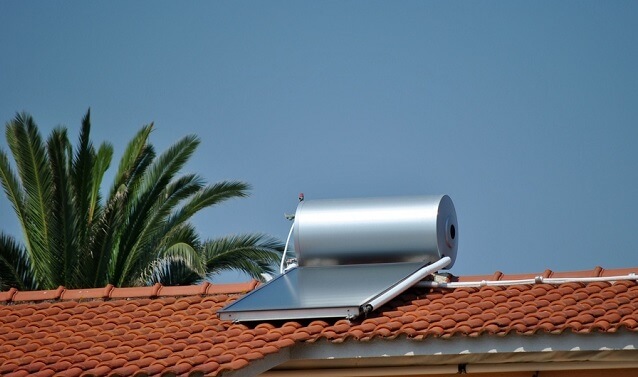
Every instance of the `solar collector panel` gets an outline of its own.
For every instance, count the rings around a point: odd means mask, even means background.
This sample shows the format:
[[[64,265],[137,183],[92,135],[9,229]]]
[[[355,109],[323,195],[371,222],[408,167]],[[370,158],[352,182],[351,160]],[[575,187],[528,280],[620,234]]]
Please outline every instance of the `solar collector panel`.
[[[413,262],[411,263],[395,263],[297,267],[278,277],[267,284],[248,294],[243,298],[219,311],[220,318],[227,320],[240,321],[311,318],[346,317],[355,317],[360,314],[365,304],[397,284],[423,267],[424,262]]]

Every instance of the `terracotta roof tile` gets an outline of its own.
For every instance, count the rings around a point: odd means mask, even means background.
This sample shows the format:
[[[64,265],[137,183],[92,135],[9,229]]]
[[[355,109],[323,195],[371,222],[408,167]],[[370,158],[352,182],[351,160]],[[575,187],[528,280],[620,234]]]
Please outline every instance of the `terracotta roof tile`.
[[[312,343],[322,339],[337,343],[348,341],[369,341],[376,338],[394,339],[401,336],[417,341],[430,338],[460,336],[500,336],[512,333],[526,336],[540,332],[559,334],[566,332],[614,332],[621,329],[638,332],[638,285],[636,281],[548,284],[526,284],[448,289],[412,288],[358,323],[347,320],[273,323],[260,323],[249,326],[221,321],[215,312],[258,285],[253,282],[225,285],[206,284],[183,287],[166,287],[116,288],[110,287],[68,291],[61,287],[51,291],[19,292],[14,289],[0,293],[0,375],[15,376],[38,375],[155,375],[167,373],[177,375],[217,375],[224,371],[236,370],[287,347],[304,342]],[[549,278],[574,276],[587,277],[626,275],[638,269],[607,270],[597,268],[573,273],[561,273],[548,270],[535,274],[508,275],[498,272],[492,275],[473,277],[473,281],[542,277]],[[457,281],[470,281],[466,276]]]
[[[60,287],[56,290],[34,291],[19,291],[15,293],[12,297],[12,301],[31,301],[52,300],[60,298],[64,288]]]

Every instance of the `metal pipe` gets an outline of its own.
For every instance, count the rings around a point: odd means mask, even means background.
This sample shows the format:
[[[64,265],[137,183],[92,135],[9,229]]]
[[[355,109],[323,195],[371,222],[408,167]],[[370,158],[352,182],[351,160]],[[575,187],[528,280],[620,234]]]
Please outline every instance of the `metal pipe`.
[[[386,291],[369,302],[363,305],[364,311],[369,312],[381,306],[389,301],[423,279],[424,277],[448,266],[453,260],[449,257],[443,257],[438,261],[428,265],[420,269],[390,289]]]
[[[638,275],[632,273],[627,275],[600,277],[585,277],[579,278],[575,277],[571,278],[545,278],[540,276],[530,279],[506,280],[487,280],[468,282],[447,282],[423,281],[416,284],[417,287],[428,288],[448,288],[452,289],[457,288],[490,286],[502,286],[528,284],[561,284],[573,282],[587,283],[594,282],[605,282],[625,280],[638,280]]]
[[[280,274],[284,273],[285,258],[291,236],[295,225],[294,220],[289,231],[287,238],[284,249],[282,255],[280,266]]]

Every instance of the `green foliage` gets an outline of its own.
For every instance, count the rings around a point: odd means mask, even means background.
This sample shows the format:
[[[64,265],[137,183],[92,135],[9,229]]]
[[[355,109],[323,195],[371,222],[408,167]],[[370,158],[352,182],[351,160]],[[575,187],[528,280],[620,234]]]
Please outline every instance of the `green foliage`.
[[[33,274],[30,268],[30,261],[25,249],[14,239],[10,236],[0,232],[0,289],[4,289],[8,287],[15,287],[22,290],[30,289],[36,285],[33,279]]]
[[[230,199],[247,196],[249,185],[236,181],[225,181],[209,185],[197,174],[178,175],[198,147],[199,139],[192,135],[184,137],[158,156],[148,139],[153,128],[152,124],[142,127],[125,149],[108,196],[103,198],[101,191],[104,176],[112,161],[113,147],[105,142],[96,149],[90,139],[90,111],[84,116],[76,148],[71,145],[65,128],[56,128],[44,142],[32,117],[27,114],[19,114],[6,125],[6,136],[17,170],[12,169],[6,153],[0,149],[0,181],[20,223],[24,237],[24,246],[5,234],[0,234],[0,289],[14,286],[20,289],[51,289],[61,285],[70,288],[100,287],[109,283],[119,286],[161,283],[169,285],[192,284],[226,269],[241,270],[260,280],[263,273],[270,273],[282,250],[281,242],[260,234],[246,235],[201,241],[190,220],[197,212]]]

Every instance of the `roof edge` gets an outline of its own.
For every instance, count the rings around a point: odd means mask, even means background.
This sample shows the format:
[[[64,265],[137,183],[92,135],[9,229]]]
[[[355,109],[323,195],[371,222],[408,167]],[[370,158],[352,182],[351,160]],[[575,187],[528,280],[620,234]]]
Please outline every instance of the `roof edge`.
[[[244,283],[214,284],[207,282],[198,285],[180,286],[164,286],[158,283],[152,286],[138,287],[115,287],[111,284],[100,288],[72,289],[66,289],[63,285],[54,290],[22,291],[12,288],[7,291],[0,292],[0,303],[45,301],[58,300],[63,301],[74,300],[97,299],[145,298],[205,295],[232,294],[242,294],[253,290],[260,282],[256,280],[252,280]]]
[[[180,286],[164,286],[158,283],[152,286],[138,287],[115,287],[109,283],[106,287],[77,289],[67,289],[63,285],[53,290],[23,291],[11,288],[7,291],[0,291],[0,303],[19,302],[86,300],[100,299],[105,300],[127,298],[151,298],[202,295],[235,294],[243,294],[253,290],[261,283],[255,279],[247,282],[222,284],[214,284],[207,282],[198,285]],[[638,271],[638,267],[607,269],[598,266],[591,270],[587,270],[567,272],[555,272],[549,269],[541,273],[513,274],[505,274],[499,271],[489,275],[468,275],[451,278],[451,283],[465,283],[487,281],[496,281],[519,280],[541,278],[545,279],[576,278],[600,278],[624,275],[629,275]]]
[[[477,337],[456,336],[449,338],[432,337],[425,341],[419,341],[403,336],[392,339],[375,339],[365,342],[350,338],[343,342],[335,343],[324,339],[313,343],[295,344],[290,350],[290,359],[286,364],[274,368],[282,370],[322,363],[324,367],[344,367],[353,361],[360,362],[364,360],[382,363],[374,366],[388,365],[385,361],[389,357],[395,357],[398,362],[405,361],[414,363],[420,360],[430,364],[444,364],[451,361],[456,364],[471,362],[487,362],[491,359],[505,358],[509,362],[579,361],[585,360],[596,361],[635,361],[638,354],[638,345],[634,332],[624,328],[614,332],[603,332],[581,333],[566,331],[559,334],[544,332],[527,335],[512,333],[505,335],[489,335]]]

